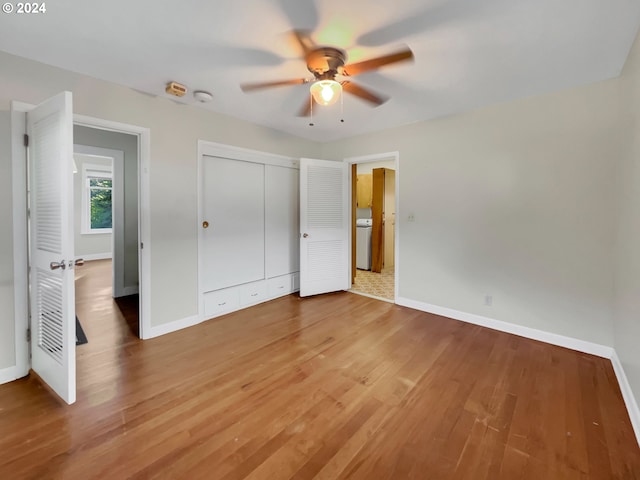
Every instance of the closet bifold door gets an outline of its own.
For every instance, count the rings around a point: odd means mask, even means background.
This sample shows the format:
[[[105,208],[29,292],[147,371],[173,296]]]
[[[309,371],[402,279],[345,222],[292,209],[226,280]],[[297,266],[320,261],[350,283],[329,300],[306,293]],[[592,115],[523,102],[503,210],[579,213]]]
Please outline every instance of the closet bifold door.
[[[299,170],[281,166],[265,165],[265,220],[266,243],[266,278],[271,278],[299,271]]]
[[[265,279],[265,254],[264,185],[265,165],[261,164],[204,155],[202,168],[204,193],[203,206],[204,217],[209,223],[203,234],[203,292],[211,291]]]

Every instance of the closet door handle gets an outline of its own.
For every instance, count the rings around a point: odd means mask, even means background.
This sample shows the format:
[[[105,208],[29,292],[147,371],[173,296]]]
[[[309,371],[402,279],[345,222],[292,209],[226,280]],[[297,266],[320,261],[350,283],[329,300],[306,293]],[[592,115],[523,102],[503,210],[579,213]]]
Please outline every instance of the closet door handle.
[[[303,233],[302,237],[305,238],[309,237],[309,234],[305,233]]]
[[[203,221],[202,223],[202,227],[205,229],[209,227],[209,222],[207,221]]]

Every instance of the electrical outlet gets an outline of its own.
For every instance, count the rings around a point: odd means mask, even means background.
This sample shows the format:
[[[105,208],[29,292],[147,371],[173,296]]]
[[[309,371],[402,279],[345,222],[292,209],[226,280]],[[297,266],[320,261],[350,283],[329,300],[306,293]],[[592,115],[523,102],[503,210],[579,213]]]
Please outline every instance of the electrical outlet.
[[[408,222],[415,222],[415,216],[413,213],[408,215]]]
[[[490,295],[485,295],[484,302],[485,305],[488,306],[492,306],[493,297]]]

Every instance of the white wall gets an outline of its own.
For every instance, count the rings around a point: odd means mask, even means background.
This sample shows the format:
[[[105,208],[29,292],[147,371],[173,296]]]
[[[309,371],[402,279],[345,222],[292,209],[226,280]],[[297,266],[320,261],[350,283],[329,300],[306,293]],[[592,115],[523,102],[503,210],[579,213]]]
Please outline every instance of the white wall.
[[[117,85],[17,57],[0,52],[0,111],[8,111],[11,99],[36,104],[61,91],[68,90],[73,92],[74,113],[150,128],[151,133],[150,198],[150,211],[142,213],[149,216],[151,227],[151,313],[151,324],[155,326],[196,315],[198,302],[197,281],[197,143],[199,139],[296,157],[308,156],[317,157],[320,150],[318,144],[227,116],[213,113],[200,108],[178,104],[166,98],[154,98]],[[3,240],[0,249],[10,250]]]
[[[620,166],[619,185],[619,218],[616,254],[616,264],[614,318],[615,348],[623,366],[630,385],[636,399],[640,400],[640,86],[640,39],[636,40],[620,79],[623,90],[625,110],[624,118],[628,125],[628,143],[632,146]]]
[[[13,221],[12,180],[10,125],[10,114],[5,111],[0,111],[0,224],[3,228],[0,228],[0,371],[15,365],[14,294],[13,280],[14,276],[13,249],[13,234],[11,226]]]
[[[82,233],[83,196],[84,194],[82,173],[84,164],[111,166],[112,161],[106,158],[92,157],[79,154],[74,154],[74,159],[77,169],[73,179],[74,187],[74,249],[75,257],[83,257],[104,254],[111,255],[112,243],[112,233],[86,234]]]
[[[624,152],[618,82],[612,81],[494,106],[434,121],[420,123],[323,145],[322,158],[337,159],[399,150],[400,183],[399,188],[399,296],[424,303],[484,316],[612,347],[613,260],[616,196],[616,163]],[[485,295],[493,295],[493,306],[484,306]],[[415,222],[407,222],[410,214],[415,215]]]

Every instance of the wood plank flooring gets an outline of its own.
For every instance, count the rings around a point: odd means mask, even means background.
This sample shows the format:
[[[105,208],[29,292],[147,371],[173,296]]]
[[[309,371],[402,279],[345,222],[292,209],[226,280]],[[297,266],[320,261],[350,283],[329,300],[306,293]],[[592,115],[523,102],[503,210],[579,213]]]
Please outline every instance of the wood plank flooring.
[[[135,307],[126,304],[120,308],[110,298],[109,262],[92,262],[77,281],[78,315],[90,342],[78,347],[78,401],[72,406],[62,405],[34,376],[0,386],[0,479],[8,479],[400,479],[640,479],[640,455],[610,361],[344,292],[304,299],[291,295],[166,336],[142,342],[135,337],[125,318],[135,321]]]

